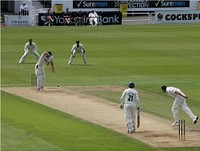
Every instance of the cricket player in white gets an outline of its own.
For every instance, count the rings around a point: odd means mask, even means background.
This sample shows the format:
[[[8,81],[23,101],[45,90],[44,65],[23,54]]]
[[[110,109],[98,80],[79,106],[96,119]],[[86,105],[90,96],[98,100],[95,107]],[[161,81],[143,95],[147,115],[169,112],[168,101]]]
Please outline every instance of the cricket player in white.
[[[179,126],[178,109],[179,105],[181,107],[184,112],[188,114],[188,116],[192,119],[194,124],[196,124],[198,119],[198,116],[195,116],[189,108],[186,103],[187,98],[188,98],[180,89],[173,87],[168,87],[164,85],[164,86],[161,87],[161,88],[163,92],[168,94],[170,96],[174,98],[174,102],[172,107],[172,111],[174,119],[174,124],[173,122],[172,127]]]
[[[83,45],[84,44],[81,44],[79,40],[75,42],[77,43],[73,45],[71,50],[71,54],[68,64],[69,65],[72,63],[73,59],[76,55],[76,53],[79,53],[82,57],[85,65],[87,65],[87,60],[85,54],[85,49]]]
[[[98,22],[98,15],[93,9],[92,11],[89,15],[89,17],[88,15],[89,19],[90,25],[95,26],[97,26]]]
[[[53,59],[52,52],[50,51],[46,51],[44,52],[43,52],[41,56],[35,66],[35,74],[37,77],[37,88],[38,92],[43,91],[44,87],[44,82],[45,78],[44,67],[46,65],[48,66],[50,64],[52,65],[53,64],[53,60],[51,59]]]
[[[33,54],[38,62],[38,59],[39,61],[40,56],[37,51],[37,47],[35,43],[31,41],[33,40],[31,39],[28,40],[30,41],[26,43],[24,47],[24,53],[20,60],[19,59],[19,64],[22,64],[25,60],[25,59],[29,54]]]
[[[137,108],[140,112],[141,108],[140,107],[140,102],[138,94],[138,92],[134,89],[135,85],[133,82],[129,82],[128,87],[129,85],[129,88],[125,90],[124,91],[121,96],[120,101],[120,108],[123,109],[123,104],[124,106],[124,112],[126,121],[126,125],[128,130],[128,134],[129,132],[130,134],[134,132],[135,132],[135,126],[136,112],[136,100],[137,102],[138,108]]]

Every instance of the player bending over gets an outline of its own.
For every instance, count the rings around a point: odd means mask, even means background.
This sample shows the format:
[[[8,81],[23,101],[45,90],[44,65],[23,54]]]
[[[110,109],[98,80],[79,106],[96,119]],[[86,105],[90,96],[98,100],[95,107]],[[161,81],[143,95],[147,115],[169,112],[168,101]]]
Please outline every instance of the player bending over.
[[[173,87],[168,87],[164,85],[164,86],[161,87],[161,88],[163,92],[168,94],[170,96],[174,98],[174,102],[172,107],[172,111],[174,119],[174,124],[173,122],[172,127],[174,127],[179,126],[178,109],[179,105],[181,107],[184,112],[188,114],[189,117],[193,120],[193,124],[196,124],[198,119],[198,116],[195,116],[189,108],[186,103],[187,98],[188,98],[180,89]]]
[[[87,60],[85,54],[85,49],[82,43],[81,44],[79,40],[75,42],[77,43],[73,45],[71,50],[71,54],[68,64],[69,66],[71,64],[73,60],[76,55],[76,53],[79,53],[82,57],[85,65],[87,65]]]
[[[51,51],[47,51],[43,52],[36,65],[35,66],[35,73],[37,77],[37,88],[38,92],[43,91],[44,87],[45,75],[44,70],[44,66],[47,65],[47,67],[50,63],[51,65],[52,70],[53,74],[55,72],[54,67],[53,60],[53,56]]]

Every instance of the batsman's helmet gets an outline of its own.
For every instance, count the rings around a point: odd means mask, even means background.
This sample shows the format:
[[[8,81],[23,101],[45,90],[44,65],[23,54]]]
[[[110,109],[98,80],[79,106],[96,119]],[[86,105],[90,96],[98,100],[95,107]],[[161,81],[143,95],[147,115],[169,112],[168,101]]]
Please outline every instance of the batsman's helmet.
[[[134,81],[133,83],[132,81],[128,83],[129,88],[134,88],[135,86]]]

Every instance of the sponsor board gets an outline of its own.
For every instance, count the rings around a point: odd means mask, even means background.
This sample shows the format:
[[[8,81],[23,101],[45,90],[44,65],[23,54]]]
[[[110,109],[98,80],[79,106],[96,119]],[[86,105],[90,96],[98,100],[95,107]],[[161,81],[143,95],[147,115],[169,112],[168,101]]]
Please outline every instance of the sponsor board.
[[[120,8],[120,4],[124,3],[128,4],[128,8],[175,8],[190,7],[190,0],[104,0],[100,1],[90,0],[73,0],[73,8],[77,9],[77,8],[81,9],[94,8]]]
[[[117,24],[122,24],[122,14],[119,12],[97,12],[98,16],[99,16],[98,19],[98,24],[106,25]],[[63,26],[65,24],[65,20],[63,14],[55,14],[54,12],[53,16],[54,20],[54,25],[57,26]],[[45,13],[39,13],[38,25],[41,26],[45,26],[47,21],[47,18]],[[89,21],[88,14],[90,13],[86,12],[83,12],[85,17],[84,18],[84,25],[89,25]],[[71,25],[75,25],[75,20],[76,12],[73,12],[72,14],[71,21]]]
[[[196,11],[196,10],[194,11],[156,11],[155,14],[155,23],[159,24],[170,23],[200,23],[200,11]]]
[[[73,0],[73,8],[113,8],[113,7],[115,3],[115,2],[111,0],[109,1],[110,0],[105,1],[101,1],[89,0]]]
[[[32,24],[31,19],[32,18],[28,16],[16,15],[5,15],[4,18],[5,24],[8,26],[31,26]]]

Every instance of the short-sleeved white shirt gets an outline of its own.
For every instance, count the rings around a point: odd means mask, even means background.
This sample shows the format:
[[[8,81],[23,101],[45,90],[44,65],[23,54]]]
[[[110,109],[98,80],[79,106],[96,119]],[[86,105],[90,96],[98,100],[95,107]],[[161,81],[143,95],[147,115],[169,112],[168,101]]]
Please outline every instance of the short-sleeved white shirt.
[[[41,56],[37,63],[37,64],[39,67],[43,67],[43,66],[48,64],[48,63],[52,62],[53,56],[47,57],[46,52],[44,52]]]
[[[91,12],[88,17],[91,18],[97,18],[98,16],[96,12],[93,13]]]
[[[31,46],[29,42],[27,42],[24,47],[24,51],[35,52],[37,51],[37,47],[35,43],[33,42],[32,42]]]
[[[167,94],[174,98],[180,98],[180,97],[184,99],[182,96],[175,94],[175,92],[177,92],[183,95],[183,96],[187,96],[179,89],[174,87],[167,87],[166,90]]]
[[[83,44],[79,43],[79,47],[77,47],[77,44],[74,44],[72,47],[71,52],[75,52],[73,51],[78,52],[80,53],[81,51],[83,53],[85,49],[84,48]]]
[[[125,92],[123,92],[121,98],[120,97],[120,102],[121,106],[123,103],[124,97],[125,99],[125,104],[130,104],[135,103],[136,100],[138,104],[138,106],[140,106],[140,102],[137,90],[130,88],[127,89],[123,91]]]

